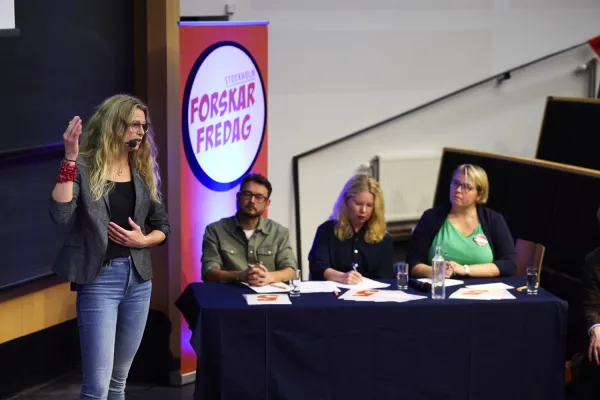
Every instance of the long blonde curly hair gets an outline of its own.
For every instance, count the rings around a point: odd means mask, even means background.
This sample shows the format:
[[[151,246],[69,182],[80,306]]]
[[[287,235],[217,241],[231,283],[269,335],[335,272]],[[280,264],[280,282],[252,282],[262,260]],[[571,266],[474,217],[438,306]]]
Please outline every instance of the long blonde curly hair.
[[[368,243],[376,243],[382,241],[387,229],[384,214],[384,203],[383,194],[379,184],[375,179],[365,174],[356,174],[347,181],[336,201],[330,219],[336,221],[335,228],[335,234],[339,240],[345,240],[353,237],[354,231],[349,218],[348,211],[347,201],[355,195],[362,192],[368,192],[372,194],[374,198],[374,202],[372,214],[370,218],[366,223],[365,241]]]
[[[125,142],[128,136],[128,124],[131,120],[136,109],[144,112],[148,126],[148,131],[143,137],[138,150],[129,154],[130,161],[134,164],[138,172],[144,180],[150,192],[152,200],[161,202],[160,186],[161,182],[159,168],[156,160],[157,154],[153,131],[147,106],[139,99],[131,95],[119,94],[105,100],[97,108],[84,129],[80,153],[83,158],[84,165],[88,162],[90,185],[92,196],[97,201],[104,195],[112,191],[115,184],[109,181],[110,175],[110,166],[119,159]]]

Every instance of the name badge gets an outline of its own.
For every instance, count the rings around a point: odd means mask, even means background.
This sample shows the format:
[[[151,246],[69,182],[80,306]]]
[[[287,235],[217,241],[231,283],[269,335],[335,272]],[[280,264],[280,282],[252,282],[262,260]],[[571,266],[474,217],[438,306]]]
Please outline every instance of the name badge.
[[[488,244],[488,240],[486,236],[482,234],[478,234],[480,235],[476,235],[473,239],[476,244],[480,246],[484,246]]]

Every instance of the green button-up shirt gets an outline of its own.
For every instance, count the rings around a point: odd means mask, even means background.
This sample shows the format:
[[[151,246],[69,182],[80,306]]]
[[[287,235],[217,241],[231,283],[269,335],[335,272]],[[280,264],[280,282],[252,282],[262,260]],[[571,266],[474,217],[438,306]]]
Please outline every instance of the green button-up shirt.
[[[248,240],[238,221],[236,215],[222,219],[207,226],[203,240],[202,253],[202,274],[205,275],[210,269],[219,269],[227,271],[239,271],[247,269],[248,264],[254,264],[261,261],[269,271],[280,270],[289,267],[297,269],[297,262],[290,244],[288,229],[273,221],[268,219],[261,218],[252,236]]]

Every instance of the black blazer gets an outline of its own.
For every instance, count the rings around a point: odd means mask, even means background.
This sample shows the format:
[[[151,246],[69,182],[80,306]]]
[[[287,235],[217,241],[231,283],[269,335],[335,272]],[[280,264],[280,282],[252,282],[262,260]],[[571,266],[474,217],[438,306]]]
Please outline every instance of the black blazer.
[[[514,241],[507,224],[504,218],[501,214],[483,206],[478,206],[477,211],[478,217],[485,235],[492,250],[494,259],[493,263],[498,267],[501,276],[505,276],[512,275],[516,268],[516,253]],[[411,236],[407,258],[410,268],[418,264],[430,265],[431,261],[428,257],[429,250],[434,239],[440,230],[450,211],[452,205],[448,204],[447,205],[437,206],[424,212]]]
[[[586,256],[581,279],[582,285],[583,305],[588,331],[593,325],[600,324],[600,246]]]
[[[80,157],[77,161],[78,168],[76,179],[73,186],[73,199],[67,203],[56,202],[51,196],[50,207],[50,216],[54,223],[67,223],[75,213],[75,222],[53,265],[53,270],[57,275],[74,283],[85,284],[93,282],[102,267],[108,244],[108,226],[110,219],[110,210],[108,193],[98,200],[94,200],[91,196],[88,170]],[[139,225],[145,234],[152,230],[160,230],[168,237],[170,229],[167,215],[163,204],[151,200],[149,191],[143,178],[131,162],[131,171],[135,191],[134,222]],[[131,256],[136,269],[144,280],[151,279],[152,275],[150,252],[148,248],[130,248]],[[150,227],[149,231],[146,227],[146,223]]]

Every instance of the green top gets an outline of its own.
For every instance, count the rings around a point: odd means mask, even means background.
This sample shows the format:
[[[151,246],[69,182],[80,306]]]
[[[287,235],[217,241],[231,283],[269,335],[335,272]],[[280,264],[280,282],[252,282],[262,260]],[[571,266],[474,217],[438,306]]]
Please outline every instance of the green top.
[[[447,218],[435,237],[430,247],[428,256],[429,262],[434,256],[436,246],[441,246],[442,254],[445,260],[457,262],[462,265],[472,265],[490,263],[494,261],[492,250],[482,229],[481,224],[478,224],[474,232],[470,236],[465,236],[455,228]]]
[[[280,270],[289,267],[297,269],[297,263],[289,239],[289,230],[269,219],[260,218],[258,225],[251,237],[247,239],[235,215],[210,224],[206,228],[202,248],[202,271],[203,275],[211,269],[219,269],[227,271],[241,271],[247,269],[248,264],[254,264],[261,261],[269,271]]]

